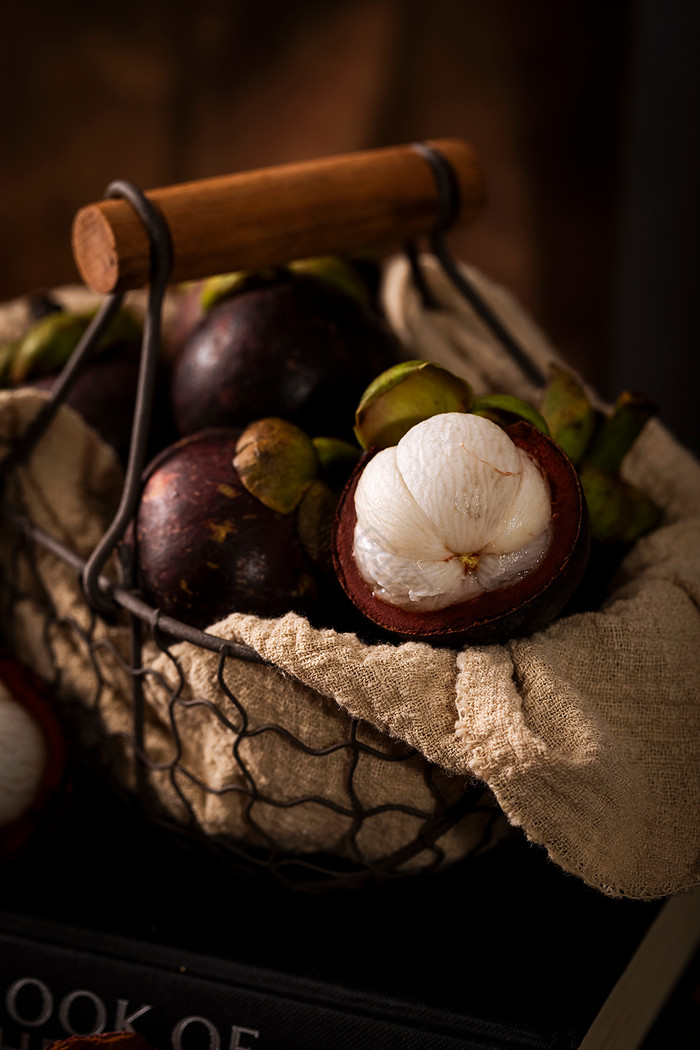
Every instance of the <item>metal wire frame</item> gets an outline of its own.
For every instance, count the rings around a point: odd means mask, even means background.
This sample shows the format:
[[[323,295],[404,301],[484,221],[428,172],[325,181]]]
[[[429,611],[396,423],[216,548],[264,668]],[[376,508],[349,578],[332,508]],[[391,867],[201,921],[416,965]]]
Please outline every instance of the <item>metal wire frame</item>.
[[[225,661],[232,659],[274,667],[252,648],[194,628],[145,603],[139,594],[127,544],[119,544],[138,506],[158,364],[162,310],[172,267],[170,234],[160,213],[137,187],[122,181],[109,184],[106,197],[123,197],[132,205],[147,232],[151,247],[151,272],[144,322],[141,359],[131,440],[120,502],[115,516],[86,562],[4,502],[1,512],[15,527],[26,558],[35,544],[66,564],[79,579],[91,615],[109,621],[119,612],[126,614],[130,627],[131,649],[128,664],[113,645],[113,656],[131,676],[133,731],[130,737],[137,805],[146,806],[148,817],[191,845],[196,841],[244,873],[263,872],[296,890],[362,885],[404,875],[407,862],[425,850],[432,858],[422,870],[439,869],[445,858],[439,839],[467,814],[483,814],[483,835],[474,847],[475,853],[487,844],[499,815],[497,808],[484,801],[485,786],[476,781],[467,784],[457,803],[445,800],[434,781],[434,768],[424,761],[423,777],[434,806],[427,810],[401,802],[364,807],[355,790],[354,777],[361,755],[392,763],[415,760],[417,754],[407,747],[402,754],[378,750],[360,739],[358,722],[348,718],[348,738],[329,747],[313,749],[280,724],[269,723],[250,729],[247,711],[225,682]],[[217,678],[220,689],[236,710],[239,722],[234,725],[218,707],[202,700],[229,729],[233,738],[232,756],[246,784],[214,789],[180,767],[176,770],[204,791],[245,793],[245,819],[262,846],[201,832],[190,802],[174,776],[182,746],[173,710],[182,700],[177,690],[171,695],[171,729],[176,752],[167,770],[150,760],[144,742],[145,702],[142,648],[146,630],[180,670],[168,647],[174,639],[219,654]],[[242,755],[242,742],[263,734],[277,734],[305,755],[321,757],[335,751],[347,751],[346,804],[313,793],[282,801],[262,792]],[[458,207],[457,184],[450,165],[433,149],[418,143],[414,148],[426,159],[434,175],[439,197],[438,217],[429,244],[440,265],[530,379],[541,385],[542,376],[451,258],[445,238]],[[256,818],[255,807],[261,803],[282,809],[311,804],[329,809],[350,821],[349,856],[307,855],[282,850]],[[48,427],[123,301],[121,292],[107,296],[30,427],[0,464],[0,484],[25,457]],[[392,809],[414,817],[422,824],[415,838],[379,861],[365,857],[357,839],[365,820]],[[172,785],[188,818],[173,822],[150,797],[149,775],[158,771],[169,771]],[[73,621],[64,621],[93,656],[110,643]],[[420,268],[417,246],[412,242],[405,247],[415,281],[429,307],[431,302]],[[117,582],[104,576],[104,567],[117,549],[121,576]]]
[[[145,621],[128,609],[132,647],[128,657],[107,637],[95,638],[92,629],[101,616],[94,612],[86,625],[52,611],[50,594],[39,598],[48,608],[44,629],[46,649],[50,649],[50,635],[57,630],[66,633],[88,653],[95,683],[92,695],[64,699],[68,721],[81,733],[86,714],[99,724],[101,712],[100,656],[106,651],[130,677],[133,699],[133,727],[126,733],[109,729],[102,746],[90,760],[122,795],[124,800],[189,848],[200,847],[243,875],[264,875],[294,890],[312,891],[357,887],[439,870],[445,862],[440,838],[465,816],[477,822],[482,832],[472,851],[487,846],[499,815],[479,781],[465,782],[460,798],[447,797],[433,767],[408,747],[398,748],[389,741],[379,746],[363,738],[362,724],[350,718],[338,720],[338,740],[314,747],[281,724],[270,720],[255,723],[226,679],[226,667],[238,647],[222,643],[217,653],[216,672],[220,701],[182,698],[182,671],[170,648],[173,639],[162,638],[162,650],[170,661],[176,682],[167,681],[140,660]],[[304,791],[280,799],[261,783],[245,758],[245,747],[268,735],[285,741],[291,771],[296,753],[312,761],[336,754],[344,760],[343,781],[333,795]],[[347,847],[342,856],[319,851],[304,854],[281,847],[257,815],[258,809],[290,810],[310,805],[342,818],[348,824]],[[230,737],[229,754],[238,779],[217,787],[191,772],[181,761],[185,744],[178,716],[183,707],[204,707]],[[422,800],[362,801],[355,782],[359,762],[371,761],[386,767],[389,781],[389,767],[418,761],[424,790]],[[239,794],[247,833],[243,840],[203,831],[190,799],[192,787],[212,795]],[[143,731],[145,702],[144,685],[151,677],[169,694],[167,703],[170,752],[166,762],[151,758]],[[398,849],[378,858],[367,855],[359,839],[366,822],[390,812],[405,814],[418,829]],[[78,575],[84,563],[49,537],[46,545],[41,534],[15,516],[17,546],[31,564],[36,546],[45,547]],[[111,750],[121,742],[133,761],[134,792],[126,791],[118,772],[113,776]],[[164,774],[182,809],[176,820],[161,804],[152,787],[153,774]],[[9,595],[10,606],[31,599],[29,589]],[[290,677],[274,669],[283,685]],[[125,609],[134,596],[124,591]],[[40,570],[36,568],[34,582],[41,584]],[[411,862],[421,854],[418,870]],[[113,588],[118,601],[123,589]]]

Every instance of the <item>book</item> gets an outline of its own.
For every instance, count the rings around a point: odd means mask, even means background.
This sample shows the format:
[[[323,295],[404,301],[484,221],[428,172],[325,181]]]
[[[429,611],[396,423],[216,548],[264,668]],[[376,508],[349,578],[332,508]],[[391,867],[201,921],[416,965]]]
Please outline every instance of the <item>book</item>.
[[[635,1050],[642,1045],[665,1004],[700,949],[700,887],[676,896],[667,900],[640,943],[583,1039],[579,1050]],[[696,1040],[700,1045],[700,1028]]]
[[[384,1047],[423,1050],[538,1048],[553,1050],[631,1050],[638,1046],[697,944],[700,902],[694,893],[660,903],[609,898],[565,874],[518,834],[491,850],[439,873],[360,889],[299,893],[240,875],[136,817],[115,798],[96,789],[74,793],[77,800],[89,797],[93,812],[89,823],[80,806],[54,829],[52,840],[0,870],[0,1045],[3,1050],[39,1050],[65,1035],[132,1027],[146,1036],[158,1050],[246,1050]]]

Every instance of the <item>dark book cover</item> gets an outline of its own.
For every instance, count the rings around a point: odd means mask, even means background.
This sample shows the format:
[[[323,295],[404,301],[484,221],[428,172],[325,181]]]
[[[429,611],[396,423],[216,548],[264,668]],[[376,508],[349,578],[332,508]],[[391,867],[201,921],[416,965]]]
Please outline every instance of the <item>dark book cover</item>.
[[[609,898],[567,875],[518,835],[480,856],[436,874],[359,889],[304,893],[239,874],[142,820],[98,783],[75,792],[72,808],[43,842],[0,870],[0,1021],[2,1050],[41,1050],[48,1042],[68,1035],[133,1026],[161,1050],[243,1050],[386,1047],[411,1048],[543,1048],[569,1050],[578,1047],[661,909],[662,905]]]

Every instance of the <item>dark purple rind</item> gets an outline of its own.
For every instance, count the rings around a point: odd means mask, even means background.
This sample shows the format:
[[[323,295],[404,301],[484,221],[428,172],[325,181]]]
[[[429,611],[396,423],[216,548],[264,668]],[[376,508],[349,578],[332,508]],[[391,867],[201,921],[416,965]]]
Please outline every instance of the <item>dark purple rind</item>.
[[[104,441],[113,447],[124,464],[128,461],[140,369],[141,347],[138,342],[114,344],[87,361],[67,393],[66,401]],[[168,395],[171,374],[165,364],[160,362],[156,379],[156,391],[149,424],[147,454],[151,455],[177,438]],[[57,372],[46,375],[29,377],[20,383],[18,387],[51,390],[57,378]]]
[[[173,409],[179,432],[184,435],[210,426],[244,426],[261,417],[280,416],[314,435],[352,436],[352,423],[356,406],[370,380],[399,359],[399,342],[379,314],[364,307],[360,302],[326,283],[305,275],[291,275],[260,287],[245,288],[219,304],[204,318],[184,346],[174,366],[172,389]]]
[[[232,463],[240,430],[232,428],[213,428],[184,438],[160,454],[147,473],[134,528],[138,579],[145,598],[164,613],[200,630],[235,611],[275,617],[291,610],[307,614],[314,609],[319,597],[313,567],[296,534],[296,515],[282,515],[266,507],[245,489]]]
[[[366,618],[394,639],[422,641],[453,646],[466,643],[491,644],[530,634],[544,627],[560,613],[580,584],[586,569],[590,548],[590,533],[587,508],[576,468],[554,441],[526,422],[519,422],[506,429],[515,444],[526,451],[538,465],[548,481],[552,503],[552,539],[545,557],[526,577],[514,583],[440,610],[418,612],[393,606],[375,597],[357,569],[353,553],[355,523],[354,493],[362,470],[376,450],[365,455],[353,473],[341,496],[334,521],[333,550],[334,566],[343,590]]]

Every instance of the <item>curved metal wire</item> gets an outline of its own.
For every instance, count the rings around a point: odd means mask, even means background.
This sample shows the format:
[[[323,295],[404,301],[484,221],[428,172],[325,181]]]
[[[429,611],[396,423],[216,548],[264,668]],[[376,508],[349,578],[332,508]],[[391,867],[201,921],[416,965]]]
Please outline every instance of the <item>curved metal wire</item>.
[[[437,219],[429,239],[432,252],[448,277],[460,293],[470,304],[475,312],[490,329],[527,378],[538,387],[543,387],[547,380],[528,354],[496,314],[456,262],[448,247],[446,238],[455,216],[459,213],[459,187],[451,165],[437,150],[422,143],[417,143],[412,146],[427,162],[433,174],[438,192],[439,204]],[[418,253],[415,243],[407,245],[407,252],[415,284],[422,291],[425,304],[430,308],[436,306],[421,272]]]
[[[93,608],[108,617],[115,612],[114,598],[106,593],[101,584],[102,571],[133,517],[139,500],[141,475],[145,461],[152,404],[155,390],[160,349],[160,331],[163,305],[172,270],[173,254],[169,229],[160,212],[138,188],[125,181],[116,181],[107,186],[106,197],[122,197],[132,205],[147,232],[151,247],[150,284],[144,324],[142,350],[130,447],[125,480],[120,503],[113,521],[88,560],[82,575],[83,589],[88,601]]]

